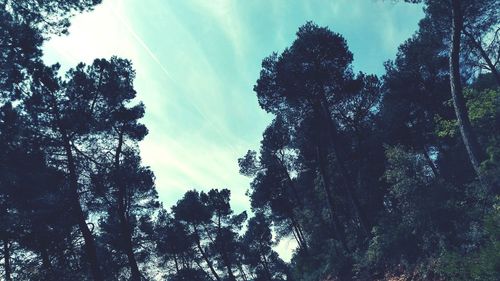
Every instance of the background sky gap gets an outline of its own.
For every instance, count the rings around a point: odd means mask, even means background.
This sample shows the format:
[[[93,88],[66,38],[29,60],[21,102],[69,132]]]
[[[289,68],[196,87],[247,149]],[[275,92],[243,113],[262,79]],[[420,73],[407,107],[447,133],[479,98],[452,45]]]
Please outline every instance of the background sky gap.
[[[395,57],[398,45],[411,36],[417,28],[418,21],[423,15],[421,6],[378,0],[313,0],[309,1],[273,0],[104,0],[93,12],[76,16],[72,21],[69,36],[55,37],[44,44],[44,60],[50,64],[59,62],[66,70],[80,62],[91,63],[94,58],[108,58],[113,55],[131,59],[137,72],[135,84],[139,99],[146,104],[146,114],[143,120],[150,132],[140,146],[143,162],[152,168],[156,176],[156,184],[160,198],[166,207],[170,207],[189,189],[229,188],[232,192],[232,204],[237,211],[249,208],[249,202],[245,194],[250,180],[238,174],[237,159],[245,154],[248,149],[258,149],[262,133],[272,117],[259,108],[256,97],[252,90],[259,73],[262,59],[274,52],[280,52],[293,42],[297,28],[309,20],[344,35],[354,56],[354,70],[383,75],[383,62]]]

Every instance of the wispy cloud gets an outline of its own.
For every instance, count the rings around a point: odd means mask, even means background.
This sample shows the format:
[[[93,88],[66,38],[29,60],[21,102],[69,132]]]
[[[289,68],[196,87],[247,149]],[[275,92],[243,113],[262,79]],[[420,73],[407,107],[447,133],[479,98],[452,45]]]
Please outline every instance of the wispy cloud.
[[[174,81],[168,70],[166,68],[160,61],[157,57],[151,50],[141,37],[139,36],[127,22],[123,17],[122,15],[117,12],[113,9],[114,10],[111,10],[112,15],[121,23],[132,36],[147,53],[151,58],[158,66],[167,77],[172,81]]]
[[[215,20],[220,28],[226,35],[234,48],[234,51],[237,57],[241,57],[245,55],[245,50],[248,43],[246,36],[245,27],[242,23],[237,6],[238,1],[228,0],[213,0],[209,1],[201,0],[195,0],[190,2],[194,5],[194,9],[202,9],[203,12]]]

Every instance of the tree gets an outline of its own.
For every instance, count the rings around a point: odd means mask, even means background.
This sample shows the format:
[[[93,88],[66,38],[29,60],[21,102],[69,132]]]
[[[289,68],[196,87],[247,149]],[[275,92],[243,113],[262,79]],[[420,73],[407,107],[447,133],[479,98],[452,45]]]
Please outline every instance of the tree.
[[[193,242],[197,252],[198,259],[203,260],[211,273],[216,280],[224,280],[223,278],[230,280],[236,280],[237,275],[234,268],[241,268],[239,264],[240,260],[237,253],[238,245],[238,232],[246,218],[246,212],[234,215],[229,203],[230,193],[227,189],[218,190],[212,189],[208,193],[193,191],[188,191],[180,201],[172,208],[174,215],[174,220],[180,222],[186,229]],[[204,268],[200,264],[199,268]],[[225,270],[225,274],[220,273]]]
[[[179,221],[174,219],[171,214],[167,213],[164,209],[159,214],[158,219],[156,220],[154,233],[155,233],[156,248],[162,260],[162,263],[165,267],[174,269],[170,275],[177,275],[184,276],[190,274],[196,274],[196,269],[194,268],[198,263],[195,247],[195,242],[190,234],[187,227]],[[201,271],[206,275],[202,268]]]
[[[109,247],[109,251],[120,253],[118,254],[110,254],[111,258],[120,258],[120,254],[126,256],[126,262],[124,267],[130,269],[130,280],[142,280],[145,275],[140,272],[139,267],[139,261],[145,261],[150,255],[147,246],[150,241],[147,237],[149,231],[145,231],[141,228],[149,228],[149,224],[152,224],[152,216],[156,212],[158,205],[156,191],[154,188],[154,177],[152,171],[145,167],[141,166],[139,158],[135,151],[125,151],[118,170],[112,169],[109,174],[100,174],[95,177],[95,184],[100,186],[100,188],[107,190],[106,198],[107,212],[105,216],[101,218],[99,226],[102,232],[100,239],[103,243]],[[117,268],[117,275],[123,275],[122,268]],[[121,263],[110,261],[112,265]]]
[[[91,190],[91,182],[82,178],[85,174],[90,178],[93,171],[107,164],[106,156],[96,152],[109,147],[110,143],[106,139],[112,131],[118,139],[127,137],[133,140],[141,139],[146,133],[145,127],[135,121],[143,115],[142,104],[128,109],[125,105],[136,96],[132,83],[134,75],[130,62],[113,57],[109,62],[105,60],[96,60],[92,65],[88,66],[81,64],[67,73],[67,81],[59,79],[56,74],[58,65],[51,68],[43,67],[35,72],[34,80],[31,86],[31,93],[25,96],[24,106],[38,135],[45,140],[47,149],[55,149],[55,156],[62,152],[64,162],[58,167],[67,174],[72,206],[78,219],[79,227],[85,241],[86,258],[91,268],[94,279],[101,280],[102,276],[98,260],[97,247],[93,234],[86,221],[88,211],[82,205],[81,191],[86,190]],[[114,161],[113,174],[122,168],[115,165],[119,164],[122,144],[118,143]],[[123,187],[117,186],[116,177],[114,187],[118,189],[116,203],[120,204],[124,200],[125,192]],[[124,207],[119,207],[122,217],[125,211]],[[142,188],[151,189],[151,183],[148,187],[137,187]]]
[[[226,189],[219,190],[213,189],[206,193],[201,193],[200,196],[201,201],[207,206],[212,213],[212,219],[209,225],[205,226],[206,235],[211,243],[209,245],[218,255],[219,264],[226,268],[227,274],[229,280],[236,281],[236,274],[233,272],[235,267],[239,261],[237,252],[238,247],[237,243],[238,237],[238,232],[241,228],[243,223],[247,218],[246,212],[234,215],[230,205],[230,191]]]
[[[240,167],[240,172],[245,175],[253,176],[254,180],[251,184],[252,192],[250,195],[252,208],[262,211],[269,208],[279,236],[286,236],[292,233],[301,249],[307,250],[307,244],[298,215],[303,204],[301,199],[301,194],[296,182],[291,175],[294,171],[294,151],[290,146],[290,134],[286,122],[281,116],[277,116],[266,130],[263,135],[259,160],[256,159],[256,153],[252,151],[248,151],[246,155],[238,160]]]
[[[57,274],[69,275],[63,265],[63,261],[57,258],[60,251],[67,248],[67,239],[71,234],[75,222],[71,213],[67,211],[68,219],[58,220],[58,214],[68,210],[63,174],[49,165],[38,141],[32,138],[32,132],[25,119],[18,110],[8,103],[1,108],[0,135],[0,142],[4,148],[1,154],[2,163],[1,168],[0,187],[2,226],[1,236],[4,248],[4,270],[7,280],[14,278],[27,278],[49,280],[55,280]],[[35,255],[31,258],[22,262],[27,265],[32,263],[32,267],[37,268],[31,274],[18,271],[20,264],[8,262],[17,254],[28,252]],[[41,269],[37,264],[41,264]]]
[[[451,35],[449,55],[449,64],[450,86],[453,103],[462,138],[468,154],[470,162],[476,174],[482,182],[484,181],[480,165],[485,158],[484,152],[481,148],[470,122],[466,105],[463,93],[460,62],[462,41],[462,34],[464,33],[472,38],[472,31],[464,31],[464,25],[480,34],[485,34],[490,29],[495,27],[498,22],[498,15],[499,5],[497,1],[484,0],[480,1],[451,0],[450,4],[439,1],[435,1],[429,0],[425,1],[428,13],[438,22],[447,22],[447,26],[440,26],[446,30],[450,30]],[[496,66],[492,64],[490,59],[486,56],[486,61],[490,61],[489,68],[494,75],[498,76]],[[471,42],[476,48],[481,47],[473,37]],[[406,1],[409,2],[422,2],[420,1]],[[438,14],[436,11],[442,11]]]
[[[420,27],[418,32],[400,46],[395,60],[386,64],[386,73],[383,78],[384,86],[380,114],[381,129],[385,132],[384,142],[393,145],[400,144],[411,147],[423,155],[436,176],[440,173],[437,168],[435,163],[442,155],[443,150],[443,140],[436,137],[437,124],[434,119],[437,115],[441,118],[454,119],[454,111],[447,106],[450,94],[448,68],[449,68],[447,54],[442,51],[446,48],[442,38],[441,31],[436,28],[429,19],[424,19],[419,23]],[[432,154],[438,159],[432,160]]]
[[[460,0],[452,0],[452,5],[451,9],[452,13],[452,27],[451,32],[452,34],[450,56],[450,78],[451,92],[456,115],[459,125],[461,134],[471,162],[476,174],[481,177],[480,163],[484,158],[481,149],[471,126],[467,111],[463,94],[462,84],[460,74],[460,54],[461,34],[463,27],[463,18]]]
[[[70,25],[69,18],[78,13],[91,10],[95,5],[99,4],[102,0],[72,0],[68,1],[46,0],[30,0],[22,1],[0,0],[0,24],[1,28],[0,37],[1,54],[0,63],[0,69],[2,69],[0,76],[0,98],[5,98],[13,100],[19,98],[20,93],[28,87],[25,83],[33,73],[34,69],[43,65],[41,47],[44,40],[54,34],[66,34]]]
[[[254,89],[257,94],[261,107],[267,111],[276,114],[282,111],[289,111],[298,116],[298,121],[313,118],[317,124],[317,130],[312,138],[317,144],[318,169],[323,181],[325,195],[330,211],[331,219],[335,222],[335,211],[330,177],[328,173],[329,155],[333,156],[339,176],[340,187],[347,197],[352,203],[361,227],[367,234],[370,227],[365,212],[360,205],[351,187],[354,181],[347,168],[347,162],[348,154],[341,145],[339,130],[339,123],[332,116],[332,105],[338,102],[345,93],[350,91],[350,81],[353,76],[350,66],[353,54],[349,52],[345,40],[338,34],[332,32],[326,28],[321,28],[311,23],[307,24],[299,28],[296,39],[290,48],[286,49],[280,56],[274,54],[263,61],[261,75]],[[334,222],[339,229],[339,224]]]
[[[0,6],[3,10],[7,11],[20,22],[24,24],[28,24],[31,28],[37,29],[37,32],[42,33],[47,35],[52,34],[66,34],[70,25],[69,18],[75,14],[87,11],[92,10],[94,6],[100,4],[102,0],[77,0],[63,1],[63,2],[55,0],[30,0],[22,1],[2,0],[0,2]]]
[[[95,114],[94,127],[90,137],[99,141],[101,150],[103,148],[115,151],[112,158],[97,151],[95,147],[89,147],[91,153],[85,154],[87,158],[92,160],[95,172],[91,177],[96,190],[96,197],[107,206],[107,219],[102,220],[101,224],[107,226],[107,234],[115,246],[126,255],[133,280],[141,280],[141,275],[134,252],[134,235],[138,228],[138,224],[143,220],[148,221],[158,204],[156,200],[157,196],[154,186],[154,174],[147,168],[141,166],[137,144],[147,133],[146,127],[137,121],[144,116],[144,107],[142,103],[131,106],[131,101],[137,96],[132,84],[135,74],[130,61],[113,58],[109,61],[103,60],[96,60],[93,65],[77,74],[79,78],[72,87],[81,88],[93,87],[89,83],[97,83],[88,109],[90,113]]]
[[[172,208],[175,219],[184,224],[189,230],[189,234],[192,238],[196,246],[198,253],[206,264],[214,278],[218,281],[222,280],[218,273],[215,269],[213,259],[211,258],[207,248],[202,245],[203,238],[207,234],[202,229],[204,225],[207,225],[211,219],[212,214],[209,208],[201,202],[199,193],[195,191],[187,191],[182,199],[178,201],[176,205]]]
[[[247,264],[255,277],[254,280],[264,280],[268,281],[287,280],[288,273],[288,269],[284,262],[280,259],[278,255],[272,248],[273,246],[272,235],[269,222],[262,213],[258,213],[248,221],[248,227],[242,239],[244,260],[245,264]]]

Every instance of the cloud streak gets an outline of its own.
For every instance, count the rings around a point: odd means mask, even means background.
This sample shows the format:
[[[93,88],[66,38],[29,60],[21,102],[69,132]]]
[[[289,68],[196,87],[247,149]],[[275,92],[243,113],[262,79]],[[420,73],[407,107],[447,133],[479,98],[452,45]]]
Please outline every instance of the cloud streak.
[[[166,76],[167,77],[172,81],[174,81],[174,80],[167,69],[164,66],[148,46],[142,39],[124,19],[122,16],[113,10],[112,9],[112,13],[114,16],[126,29],[139,44],[147,53],[151,58],[158,66]]]

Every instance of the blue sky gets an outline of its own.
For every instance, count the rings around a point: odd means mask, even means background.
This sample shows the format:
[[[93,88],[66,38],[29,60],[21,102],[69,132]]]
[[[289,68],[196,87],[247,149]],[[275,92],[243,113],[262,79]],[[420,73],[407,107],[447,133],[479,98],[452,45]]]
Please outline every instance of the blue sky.
[[[113,55],[131,59],[137,72],[135,84],[139,99],[146,104],[146,115],[143,121],[151,131],[140,146],[144,163],[152,168],[156,175],[156,183],[159,194],[166,207],[171,207],[188,189],[230,188],[234,205],[238,211],[249,207],[245,194],[250,180],[238,174],[237,159],[249,149],[258,149],[261,133],[272,118],[259,108],[256,97],[252,90],[259,73],[261,60],[275,51],[281,51],[291,44],[299,26],[310,20],[322,26],[327,26],[345,37],[354,56],[354,70],[379,74],[383,74],[383,62],[395,56],[398,45],[413,34],[423,14],[419,6],[385,0],[312,0],[308,1],[276,0],[105,0],[92,12],[74,17],[69,36],[51,38],[44,46],[44,58],[47,63],[60,62],[65,69],[74,66],[81,61],[89,63],[95,58],[108,58]]]

